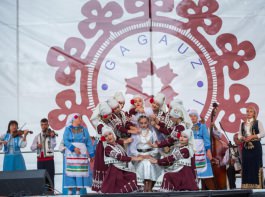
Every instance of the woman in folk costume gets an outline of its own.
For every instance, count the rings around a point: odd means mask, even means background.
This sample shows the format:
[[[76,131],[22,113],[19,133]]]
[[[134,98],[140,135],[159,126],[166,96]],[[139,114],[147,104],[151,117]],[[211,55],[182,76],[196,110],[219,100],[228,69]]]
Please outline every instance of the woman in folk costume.
[[[199,115],[197,111],[195,110],[190,110],[189,113],[191,119],[193,124],[192,129],[194,134],[195,144],[195,163],[197,174],[197,178],[202,180],[202,184],[204,187],[204,185],[209,189],[215,189],[215,187],[213,179],[213,173],[211,164],[211,160],[213,160],[212,154],[211,151],[211,147],[210,138],[206,124],[199,122]]]
[[[126,193],[133,192],[138,190],[136,174],[127,167],[129,162],[134,161],[139,161],[143,159],[140,157],[128,157],[125,151],[122,146],[116,143],[116,137],[114,133],[112,128],[106,126],[102,128],[102,134],[106,140],[105,152],[105,156],[104,161],[108,165],[108,169],[102,185],[102,190],[101,188],[102,193]]]
[[[62,193],[63,195],[67,195],[68,193],[68,188],[63,187],[65,186],[66,173],[65,175],[66,165],[66,158],[65,153],[66,147],[64,145],[64,140],[62,139],[59,145],[59,150],[63,155],[63,166],[62,187]],[[87,194],[86,188],[81,188],[79,194],[80,192],[80,196],[81,195]],[[73,188],[72,190],[72,194],[75,195],[76,193],[76,188]],[[92,185],[93,184],[89,184],[90,188]],[[92,178],[88,179],[91,180],[91,179]]]
[[[17,121],[13,120],[11,120],[8,124],[7,131],[0,139],[0,149],[2,149],[2,145],[4,145],[4,151],[5,155],[4,158],[3,171],[11,171],[22,170],[26,170],[26,167],[24,159],[22,154],[21,153],[20,148],[23,148],[27,146],[27,142],[26,139],[29,131],[28,130],[22,131],[24,132],[23,136],[19,135],[18,132],[18,125]]]
[[[137,174],[137,178],[138,184],[144,184],[144,192],[151,192],[152,190],[153,184],[157,179],[161,173],[161,169],[158,165],[150,163],[150,161],[148,160],[150,156],[156,158],[158,158],[159,154],[158,149],[154,148],[151,147],[148,143],[148,142],[155,143],[157,140],[157,136],[155,131],[150,127],[149,118],[143,115],[139,117],[138,122],[140,129],[140,133],[136,135],[132,135],[133,141],[129,146],[130,157],[131,156],[139,156],[143,158],[143,160],[138,162],[133,163]]]
[[[105,139],[102,135],[102,129],[106,126],[108,126],[108,125],[109,119],[111,119],[112,114],[112,110],[106,102],[101,102],[103,103],[99,103],[92,115],[91,120],[94,124],[96,128],[97,132],[97,137],[99,140],[96,147],[96,152],[94,166],[93,175],[93,179],[92,190],[95,191],[99,192],[101,190],[102,184],[106,171],[108,168],[104,161],[104,148],[103,143]],[[110,126],[112,126],[113,125],[109,125]]]
[[[151,108],[145,108],[144,105],[144,99],[139,95],[134,95],[133,99],[131,99],[131,107],[129,111],[129,117],[131,118],[131,122],[136,125],[137,125],[137,121],[139,117],[139,116],[144,115],[151,116],[149,115],[153,114],[153,113]]]
[[[165,128],[162,130],[159,131],[165,134],[163,135],[169,135],[172,131],[174,129],[175,123],[171,120],[170,113],[171,109],[175,107],[182,106],[183,106],[183,104],[182,100],[176,99],[172,100],[168,105],[168,111],[166,112],[165,121]]]
[[[190,129],[191,125],[191,120],[188,114],[184,108],[184,107],[178,104],[174,104],[176,105],[172,105],[169,115],[170,120],[173,122],[175,126],[172,129],[169,136],[164,140],[156,144],[153,144],[154,147],[164,148],[164,153],[167,154],[171,151],[172,151],[172,146],[178,143],[180,134],[185,130],[188,129]],[[193,174],[194,178],[196,178],[195,165],[195,159],[193,155],[191,158],[191,166],[193,170]],[[165,148],[170,147],[169,151]]]
[[[165,166],[165,173],[160,176],[156,182],[156,186],[160,186],[160,191],[164,191],[166,192],[171,191],[194,190],[198,190],[198,187],[193,176],[193,170],[191,166],[191,159],[194,153],[193,147],[194,143],[194,139],[192,130],[186,128],[181,134],[179,140],[179,144],[175,147],[170,155],[162,159],[158,159],[151,158],[150,161],[155,164],[157,164],[161,166]]]
[[[172,131],[168,137],[166,139],[155,144],[152,145],[160,148],[168,146],[173,146],[175,142],[178,142],[179,138],[176,136],[180,136],[181,132],[188,128],[185,126],[187,125],[184,118],[184,114],[187,112],[181,108],[177,107],[175,107],[170,110],[170,118],[172,122],[173,122],[175,126],[173,127]]]
[[[151,119],[151,125],[156,129],[157,133],[158,139],[161,140],[165,139],[165,134],[164,136],[163,131],[165,128],[166,130],[165,125],[166,109],[165,98],[164,94],[160,93],[158,93],[155,97],[150,99],[150,101],[153,113],[150,117]]]
[[[117,92],[115,93],[113,98],[119,103],[120,107],[120,108],[122,111],[125,105],[125,98],[122,92]]]
[[[20,150],[20,148],[22,148],[26,147],[27,143],[26,138],[29,131],[27,130],[24,131],[24,136],[18,135],[18,125],[17,121],[13,120],[11,120],[8,125],[7,133],[0,137],[0,149],[1,151],[3,144],[4,146],[4,156],[3,171],[11,171],[22,170],[26,170],[25,162],[22,154]]]
[[[72,194],[72,189],[76,187],[76,194],[80,194],[80,189],[89,186],[89,178],[93,178],[89,176],[89,157],[93,162],[94,156],[93,146],[87,129],[81,125],[82,121],[81,115],[77,113],[69,115],[67,125],[68,125],[65,129],[63,138],[64,140],[66,160],[65,186],[63,187],[68,188],[68,194]]]
[[[111,107],[112,111],[112,116],[110,120],[114,127],[114,131],[119,140],[119,138],[126,138],[130,137],[131,134],[134,134],[140,132],[138,131],[140,130],[133,126],[133,125],[128,119],[124,112],[122,111],[118,102],[113,98],[111,98],[107,100],[108,105]]]
[[[190,118],[183,105],[183,102],[181,100],[177,99],[171,101],[169,105],[168,104],[169,111],[166,113],[165,118],[165,127],[160,127],[159,130],[162,133],[167,136],[170,136],[171,133],[174,129],[176,125],[176,121],[172,121],[172,116],[170,114],[171,110],[174,109],[180,109],[178,110],[182,111],[182,118],[184,121],[185,122],[181,121],[184,123],[186,129],[187,128],[191,128],[192,123],[191,122]]]
[[[257,110],[251,106],[246,109],[246,120],[241,124],[238,136],[238,139],[243,142],[242,157],[242,188],[246,189],[263,189],[263,173],[262,150],[262,146],[260,142],[261,138],[265,137],[265,132],[262,124],[257,118]]]

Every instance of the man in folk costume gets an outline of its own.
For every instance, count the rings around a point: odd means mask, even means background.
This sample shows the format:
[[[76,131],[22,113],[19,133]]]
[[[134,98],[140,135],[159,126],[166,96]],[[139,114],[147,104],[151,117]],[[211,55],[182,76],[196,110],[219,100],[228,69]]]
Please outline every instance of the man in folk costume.
[[[125,114],[121,109],[119,103],[113,98],[111,98],[107,100],[108,105],[111,107],[112,111],[112,115],[110,121],[109,119],[110,123],[114,126],[114,131],[118,139],[123,138],[127,139],[126,138],[130,137],[131,134],[134,134],[140,132],[138,131],[140,130],[133,126],[133,125],[129,120]]]
[[[114,133],[112,128],[106,126],[102,128],[102,134],[106,140],[104,143],[105,148],[104,155],[104,160],[108,167],[106,175],[103,181],[101,192],[104,193],[126,193],[133,192],[138,190],[136,174],[132,170],[128,168],[128,163],[132,161],[139,161],[143,159],[140,157],[128,157],[123,147],[116,142],[116,137]]]
[[[52,181],[52,188],[54,185],[54,176],[55,172],[54,161],[54,149],[56,145],[56,143],[55,132],[49,129],[49,126],[48,119],[44,118],[40,121],[41,125],[42,132],[40,133],[36,136],[35,137],[31,146],[31,150],[34,151],[38,150],[37,151],[37,169],[46,169]]]
[[[193,170],[191,166],[191,159],[194,154],[193,145],[194,147],[194,140],[193,133],[191,129],[186,129],[180,133],[179,142],[174,148],[170,155],[162,159],[158,159],[151,158],[150,161],[155,164],[166,167],[164,169],[165,173],[162,174],[158,179],[154,187],[159,187],[159,191],[167,192],[172,191],[194,190],[198,190],[198,187],[194,178],[193,174]]]
[[[189,113],[191,120],[193,124],[192,129],[194,134],[195,144],[195,162],[197,174],[197,178],[201,180],[202,182],[202,186],[204,189],[205,185],[207,189],[212,189],[210,190],[216,189],[214,182],[213,176],[213,172],[211,164],[211,160],[213,159],[211,151],[211,145],[210,138],[206,124],[202,124],[199,120],[199,115],[197,111],[195,110],[190,110]]]
[[[66,128],[65,129],[63,138],[65,147],[66,164],[65,177],[65,183],[64,187],[68,189],[68,194],[71,195],[74,188],[76,189],[76,194],[80,194],[80,188],[84,188],[89,186],[89,179],[92,179],[92,177],[89,177],[89,157],[92,162],[94,159],[94,151],[90,136],[88,132],[87,128],[82,126],[82,119],[81,114],[75,113],[70,115],[69,115]]]

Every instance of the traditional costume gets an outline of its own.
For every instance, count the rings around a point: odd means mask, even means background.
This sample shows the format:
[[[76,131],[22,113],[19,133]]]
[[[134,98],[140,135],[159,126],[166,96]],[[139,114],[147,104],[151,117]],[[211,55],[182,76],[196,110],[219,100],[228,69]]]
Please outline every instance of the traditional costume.
[[[98,105],[93,113],[91,120],[97,123],[95,126],[96,126],[97,130],[97,139],[99,140],[96,147],[96,151],[95,158],[93,174],[92,190],[95,191],[99,192],[100,191],[102,187],[102,183],[104,179],[106,172],[108,168],[104,161],[104,148],[103,143],[105,140],[103,136],[102,138],[102,130],[105,126],[109,126],[113,129],[114,129],[113,125],[105,123],[100,117],[101,116],[106,116],[111,114],[112,112],[111,108],[109,106],[106,102],[103,102]]]
[[[195,144],[195,164],[197,173],[197,177],[200,179],[212,178],[213,177],[213,173],[211,163],[209,159],[208,159],[206,155],[206,151],[211,148],[210,137],[206,125],[199,122],[198,122],[194,124],[193,123],[192,129],[194,134]],[[195,110],[190,110],[189,113],[191,115],[195,115],[199,118],[198,112]]]
[[[104,178],[101,191],[104,193],[127,193],[135,191],[139,190],[138,189],[136,175],[132,170],[127,167],[129,162],[131,161],[131,157],[128,157],[125,151],[121,145],[114,143],[116,144],[106,144],[105,151],[105,159],[104,157],[105,162],[108,166],[108,169],[105,178]],[[114,137],[116,138],[114,133],[112,129],[108,127],[104,127],[102,130],[102,135],[103,135],[109,132],[112,132]]]
[[[193,132],[189,129],[182,131],[182,135],[186,135],[189,139],[189,141],[187,145],[181,147],[177,146],[175,146],[171,154],[168,156],[162,159],[157,160],[158,165],[163,166],[165,166],[165,171],[158,179],[155,185],[155,187],[156,187],[160,186],[159,191],[167,192],[172,191],[195,190],[198,190],[198,187],[195,181],[193,174],[193,170],[191,166],[191,157],[192,159],[194,153],[193,146],[194,141],[193,140]]]
[[[52,181],[53,187],[54,185],[54,177],[55,173],[54,160],[54,149],[56,145],[56,139],[57,138],[48,136],[44,133],[42,132],[36,136],[35,137],[31,146],[31,150],[33,151],[37,151],[37,169],[46,169]],[[38,144],[42,144],[42,148],[40,149],[38,148]]]
[[[141,133],[140,134],[132,135],[133,142],[129,145],[129,152],[130,156],[147,155],[149,155],[155,158],[158,158],[159,154],[159,153],[157,148],[152,148],[148,143],[148,142],[155,143],[157,140],[156,132],[151,129],[147,128],[148,129],[141,129]],[[156,181],[160,174],[162,169],[156,164],[152,164],[148,159],[143,159],[145,160],[134,162],[133,162],[137,176],[138,185],[139,184],[143,184],[144,180],[147,180]]]
[[[252,118],[253,119],[249,119],[241,124],[239,133],[237,138],[241,141],[242,137],[246,137],[251,135],[255,135],[259,138],[258,139],[254,139],[249,142],[244,142],[243,144],[242,155],[242,186],[240,186],[244,189],[262,189],[263,187],[263,171],[262,150],[262,146],[260,142],[260,139],[265,136],[265,132],[263,126],[261,122]]]
[[[160,141],[166,138],[167,132],[165,136],[164,131],[166,129],[165,125],[166,111],[165,97],[164,94],[160,93],[158,93],[155,97],[150,99],[150,103],[152,104],[155,103],[159,105],[159,109],[156,111],[153,110],[153,113],[158,121],[157,125],[159,126],[159,129],[155,128],[156,133],[159,141]]]
[[[20,149],[26,147],[27,143],[28,142],[24,141],[22,137],[20,136],[13,137],[10,133],[7,133],[1,137],[0,140],[1,141],[6,141],[7,143],[8,144],[4,145],[4,151],[5,155],[4,156],[3,171],[11,171],[22,170],[26,170],[25,162]]]
[[[65,129],[63,138],[64,140],[66,160],[65,184],[64,187],[67,188],[83,188],[89,186],[89,180],[93,177],[89,177],[89,161],[88,156],[93,159],[94,155],[94,152],[90,137],[87,128],[81,126],[72,126],[72,122],[80,116],[80,114],[71,114],[69,119],[70,123]],[[81,154],[76,154],[74,150],[76,147],[80,149]]]
[[[114,128],[114,132],[118,138],[127,138],[131,136],[129,132],[130,126],[134,126],[133,125],[129,120],[128,116],[126,116],[125,112],[121,110],[119,114],[115,113],[112,113],[112,116],[110,120],[109,120],[111,125],[112,124]],[[118,101],[113,98],[111,98],[107,100],[108,105],[111,107],[112,111],[117,108],[119,107],[119,105]]]

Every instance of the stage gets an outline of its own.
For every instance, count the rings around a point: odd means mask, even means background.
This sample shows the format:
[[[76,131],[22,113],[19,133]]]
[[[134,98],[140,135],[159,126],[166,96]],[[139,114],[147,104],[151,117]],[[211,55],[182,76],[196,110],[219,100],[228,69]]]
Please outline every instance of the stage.
[[[246,197],[265,197],[265,189],[259,190],[245,190],[237,189],[235,190],[224,190],[212,191],[214,190],[206,191],[193,191],[173,192],[161,192],[143,193],[139,193],[119,194],[90,194],[84,195],[82,196],[95,197],[105,196],[114,197],[124,196],[129,197],[209,197],[213,196],[224,197],[235,197],[239,196]]]

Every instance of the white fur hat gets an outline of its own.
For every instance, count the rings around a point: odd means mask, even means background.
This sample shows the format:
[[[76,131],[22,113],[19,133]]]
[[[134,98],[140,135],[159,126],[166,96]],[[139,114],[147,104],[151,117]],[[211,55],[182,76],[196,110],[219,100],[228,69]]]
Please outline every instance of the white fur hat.
[[[110,109],[114,109],[118,107],[119,105],[118,101],[117,100],[113,98],[109,98],[107,101],[107,104],[112,108]]]
[[[170,116],[174,118],[184,118],[184,116],[182,110],[179,108],[172,108],[170,111]]]
[[[172,108],[176,107],[180,105],[183,106],[183,101],[179,99],[175,99],[171,101],[169,105],[170,108]]]
[[[192,157],[194,154],[194,149],[195,147],[194,142],[195,144],[194,139],[194,135],[192,130],[190,129],[185,129],[185,130],[181,132],[182,136],[183,134],[187,136],[189,140],[188,143],[188,144],[190,148],[190,150],[189,150]]]
[[[116,141],[116,136],[112,128],[106,125],[103,127],[102,128],[102,136],[103,136],[107,133],[111,132],[113,135]]]
[[[122,92],[116,92],[114,95],[114,99],[115,99],[119,102],[125,102],[125,98]]]
[[[112,109],[110,107],[106,102],[103,102],[99,104],[99,115],[104,116],[104,115],[108,115],[112,113]]]
[[[165,102],[165,95],[161,93],[159,93],[152,99],[160,105],[160,107],[162,107]]]

